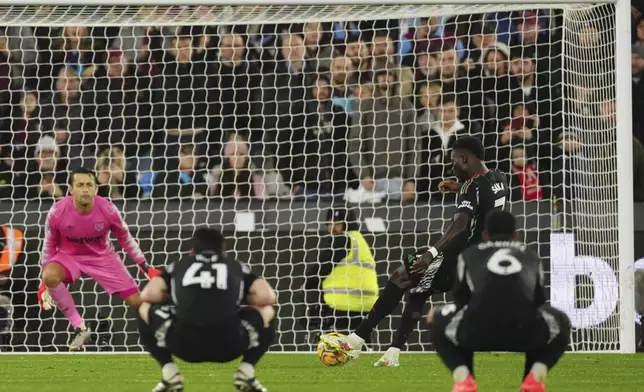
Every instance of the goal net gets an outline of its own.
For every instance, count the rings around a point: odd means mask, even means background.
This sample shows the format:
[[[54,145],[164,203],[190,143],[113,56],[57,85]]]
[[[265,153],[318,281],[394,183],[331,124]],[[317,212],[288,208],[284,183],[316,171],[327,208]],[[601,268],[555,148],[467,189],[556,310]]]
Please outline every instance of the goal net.
[[[488,165],[507,173],[512,192],[511,209],[518,219],[521,236],[544,260],[549,300],[572,316],[574,329],[571,350],[632,350],[632,314],[620,313],[621,249],[618,245],[616,71],[616,18],[615,5],[573,4],[507,4],[439,5],[392,2],[388,5],[315,3],[260,5],[238,0],[237,5],[177,6],[0,5],[0,149],[0,223],[3,227],[5,250],[0,261],[0,295],[10,299],[9,317],[0,315],[0,351],[65,351],[71,331],[61,312],[40,310],[37,300],[45,216],[53,201],[66,195],[68,174],[80,165],[97,170],[100,195],[114,200],[152,265],[161,267],[182,257],[195,226],[219,226],[230,240],[230,251],[271,283],[278,293],[277,337],[272,351],[310,351],[319,331],[349,329],[322,301],[321,287],[332,266],[346,255],[328,235],[327,214],[331,207],[350,209],[373,254],[380,288],[409,252],[435,243],[453,215],[455,198],[438,193],[439,180],[452,177],[449,149],[456,138],[470,133],[483,140]],[[96,331],[88,351],[140,352],[134,312],[87,277],[70,286],[80,312]],[[373,349],[386,349],[399,322],[402,306],[373,332]],[[409,351],[432,350],[423,322],[407,341]],[[130,272],[145,285],[132,261],[123,256]],[[449,293],[433,296],[431,304],[450,302]],[[632,287],[622,287],[622,295],[632,296]]]

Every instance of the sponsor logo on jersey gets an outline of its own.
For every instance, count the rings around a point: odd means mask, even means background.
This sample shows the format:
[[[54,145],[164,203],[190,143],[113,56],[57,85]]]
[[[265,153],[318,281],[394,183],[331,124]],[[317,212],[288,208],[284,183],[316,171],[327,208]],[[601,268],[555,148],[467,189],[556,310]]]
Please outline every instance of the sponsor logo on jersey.
[[[466,208],[472,211],[474,211],[474,209],[470,201],[466,200],[463,200],[460,204],[458,208]]]
[[[502,183],[496,183],[492,186],[492,190],[495,194],[503,191],[504,189],[504,187]]]
[[[87,236],[81,237],[74,237],[66,236],[67,241],[77,244],[87,244],[96,243],[100,242],[103,238],[102,236],[92,237]]]

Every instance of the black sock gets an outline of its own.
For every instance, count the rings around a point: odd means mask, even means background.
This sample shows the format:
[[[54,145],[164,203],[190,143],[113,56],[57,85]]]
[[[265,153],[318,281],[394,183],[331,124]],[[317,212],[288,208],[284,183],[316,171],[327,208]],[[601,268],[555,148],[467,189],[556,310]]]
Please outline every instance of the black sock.
[[[400,325],[394,334],[394,336],[391,347],[402,349],[408,340],[410,334],[413,330],[422,316],[422,310],[425,303],[429,297],[429,294],[425,293],[419,293],[417,294],[411,294],[408,296],[407,303],[403,312]]]
[[[173,362],[172,358],[172,354],[167,348],[158,346],[158,343],[154,333],[147,323],[140,318],[138,319],[139,327],[139,335],[140,341],[144,347],[150,354],[154,358],[157,360],[161,367],[169,363]]]
[[[261,328],[258,333],[257,345],[254,347],[249,347],[243,354],[242,362],[248,363],[254,366],[258,363],[261,358],[268,350],[272,343],[274,336],[274,328],[271,326]]]
[[[370,339],[371,332],[375,329],[379,322],[392,313],[396,308],[400,302],[406,290],[399,287],[391,281],[388,281],[385,287],[369,313],[367,316],[357,328],[355,332],[357,335],[366,341]]]

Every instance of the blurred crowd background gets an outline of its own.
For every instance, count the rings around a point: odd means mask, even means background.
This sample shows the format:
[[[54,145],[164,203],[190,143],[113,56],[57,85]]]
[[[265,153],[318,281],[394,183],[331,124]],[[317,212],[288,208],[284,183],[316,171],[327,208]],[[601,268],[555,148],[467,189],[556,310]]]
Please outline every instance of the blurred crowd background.
[[[445,197],[437,193],[438,181],[451,175],[449,150],[455,139],[464,134],[478,135],[484,143],[488,165],[508,173],[513,201],[577,197],[573,183],[589,162],[579,145],[579,131],[615,128],[615,92],[586,86],[568,84],[562,78],[567,59],[562,55],[563,13],[555,9],[393,20],[269,25],[149,27],[5,27],[0,30],[0,199],[58,199],[66,194],[67,174],[79,165],[96,169],[101,195],[115,199],[231,198],[236,199],[299,198],[343,198],[352,202],[378,201],[413,202]],[[632,46],[635,201],[644,201],[644,79],[644,17],[633,7]],[[614,66],[614,55],[596,56],[596,50],[614,43],[614,29],[601,19],[583,25],[573,38],[577,47],[587,51],[588,74],[601,75]],[[588,130],[569,125],[566,117],[571,111],[591,119]],[[564,110],[564,95],[575,105]]]

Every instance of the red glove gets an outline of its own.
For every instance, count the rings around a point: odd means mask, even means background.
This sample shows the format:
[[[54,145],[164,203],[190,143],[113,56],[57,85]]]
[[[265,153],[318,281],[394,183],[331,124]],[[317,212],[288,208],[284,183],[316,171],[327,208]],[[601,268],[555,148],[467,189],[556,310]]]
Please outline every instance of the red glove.
[[[146,262],[140,264],[139,267],[142,273],[146,275],[146,277],[150,280],[162,274],[162,271],[152,266],[151,266]]]

